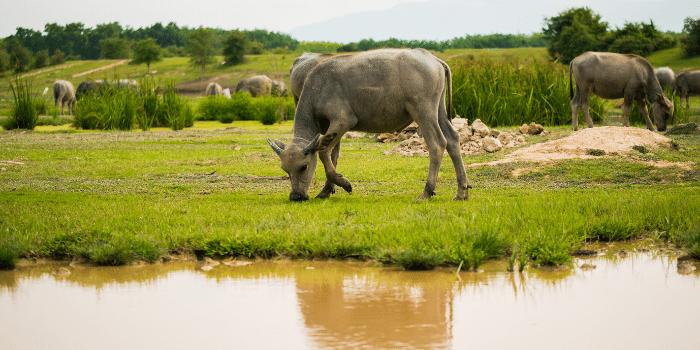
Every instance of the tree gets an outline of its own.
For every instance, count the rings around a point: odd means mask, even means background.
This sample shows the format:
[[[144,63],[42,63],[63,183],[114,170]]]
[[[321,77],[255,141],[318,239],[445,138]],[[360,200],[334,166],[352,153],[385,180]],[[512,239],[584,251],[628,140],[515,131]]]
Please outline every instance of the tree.
[[[238,64],[244,62],[244,56],[246,49],[246,44],[248,43],[248,39],[245,33],[237,30],[231,30],[229,34],[224,41],[223,50],[224,59],[226,63],[226,65],[230,66]]]
[[[50,58],[50,64],[52,65],[56,65],[61,64],[65,62],[65,55],[60,49],[56,49],[53,54]]]
[[[128,58],[129,54],[129,46],[127,40],[116,37],[102,39],[100,42],[101,49],[102,49],[100,57],[104,59],[115,59]]]
[[[9,37],[5,42],[7,46],[7,52],[9,56],[9,61],[10,67],[16,73],[27,71],[31,65],[32,61],[32,52],[22,45],[18,38],[13,37]]]
[[[213,30],[200,26],[198,29],[192,30],[188,36],[188,41],[186,51],[190,59],[190,63],[196,67],[202,67],[202,77],[205,77],[205,73],[206,65],[214,62],[214,49],[215,39]]]
[[[573,8],[563,12],[557,16],[545,19],[546,28],[543,28],[543,34],[550,42],[548,49],[551,57],[560,57],[562,62],[567,64],[577,56],[586,51],[596,51],[603,50],[603,40],[607,31],[608,23],[600,21],[600,15],[593,13],[590,8],[585,7],[583,8]],[[584,46],[579,46],[571,42],[572,39]]]
[[[34,60],[33,67],[34,69],[42,68],[48,65],[49,63],[49,58],[48,49],[46,49],[37,52]]]
[[[141,40],[136,43],[133,48],[133,60],[129,63],[134,65],[143,63],[147,63],[147,72],[150,72],[150,63],[162,61],[162,50],[160,46],[158,46],[155,40],[151,38],[146,38],[148,39]]]
[[[686,58],[700,56],[700,19],[693,19],[689,17],[684,20],[684,24],[683,33],[685,35],[681,40],[681,44],[683,52]]]

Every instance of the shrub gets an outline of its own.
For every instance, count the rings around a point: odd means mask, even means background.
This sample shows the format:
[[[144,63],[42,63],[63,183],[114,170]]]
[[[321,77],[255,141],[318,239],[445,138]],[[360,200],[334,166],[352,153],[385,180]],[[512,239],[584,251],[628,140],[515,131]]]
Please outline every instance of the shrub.
[[[274,97],[263,96],[256,100],[255,105],[256,119],[260,121],[263,125],[270,125],[274,124],[279,121],[279,114],[282,106],[280,105],[281,99]]]

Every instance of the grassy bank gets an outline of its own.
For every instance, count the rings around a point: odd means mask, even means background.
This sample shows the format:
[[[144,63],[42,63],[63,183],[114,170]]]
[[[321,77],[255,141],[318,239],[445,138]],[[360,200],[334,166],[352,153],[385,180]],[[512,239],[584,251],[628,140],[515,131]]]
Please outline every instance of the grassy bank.
[[[430,268],[437,265],[477,266],[487,258],[507,259],[515,254],[541,264],[567,263],[572,251],[588,241],[649,237],[692,246],[700,224],[700,172],[695,164],[691,168],[650,166],[648,161],[700,162],[700,136],[673,135],[680,149],[657,149],[632,157],[606,157],[594,160],[569,160],[551,164],[513,163],[467,169],[474,187],[469,202],[454,203],[455,177],[448,158],[444,159],[436,196],[427,203],[413,203],[423,187],[428,166],[427,158],[382,154],[393,146],[365,138],[344,141],[338,170],[353,182],[353,194],[339,191],[329,199],[296,203],[288,202],[289,181],[270,179],[282,175],[277,157],[263,139],[267,136],[290,141],[291,123],[266,126],[250,120],[223,125],[216,122],[196,122],[195,128],[177,131],[156,128],[146,132],[77,132],[69,130],[0,133],[0,260],[22,257],[80,258],[100,264],[120,264],[135,260],[157,261],[172,253],[200,251],[213,256],[320,258],[365,257],[412,268]],[[466,164],[495,160],[502,155],[465,156]],[[324,178],[319,166],[310,194],[320,191]],[[554,138],[567,134],[569,128],[552,129]],[[546,137],[528,137],[528,143],[545,141]]]

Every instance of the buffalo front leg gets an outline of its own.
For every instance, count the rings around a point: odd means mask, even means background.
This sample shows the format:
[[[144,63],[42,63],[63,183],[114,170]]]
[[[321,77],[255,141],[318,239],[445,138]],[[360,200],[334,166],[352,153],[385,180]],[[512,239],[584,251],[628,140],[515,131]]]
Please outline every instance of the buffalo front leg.
[[[352,192],[352,186],[349,180],[341,174],[337,172],[336,167],[331,157],[331,153],[335,151],[336,145],[338,149],[339,154],[339,144],[344,132],[340,133],[333,131],[332,133],[330,129],[320,141],[323,150],[319,151],[319,158],[323,164],[326,175],[326,185],[320,194],[325,192],[323,190],[331,190],[327,187],[330,187],[329,183],[337,185],[344,189],[348,193]],[[337,163],[337,154],[336,156],[335,163]],[[328,150],[330,149],[334,150],[331,152]]]
[[[645,121],[648,130],[652,131],[656,131],[649,117],[649,115],[645,100],[643,99],[637,99],[637,101],[638,107]],[[629,126],[628,118],[624,118],[627,123],[628,124],[624,126]]]
[[[323,188],[315,198],[326,198],[335,193],[335,183],[329,179],[327,177]],[[331,161],[334,167],[337,167],[337,162],[339,157],[340,143],[338,143],[333,149],[331,153]],[[319,156],[323,163],[322,155]],[[351,186],[350,189],[351,191]]]

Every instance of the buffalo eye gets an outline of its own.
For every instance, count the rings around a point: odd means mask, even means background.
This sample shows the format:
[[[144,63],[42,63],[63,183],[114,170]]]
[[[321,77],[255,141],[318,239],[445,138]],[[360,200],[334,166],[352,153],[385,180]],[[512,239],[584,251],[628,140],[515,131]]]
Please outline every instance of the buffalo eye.
[[[307,165],[303,165],[299,170],[300,173],[306,171],[308,167]]]

